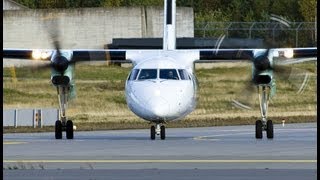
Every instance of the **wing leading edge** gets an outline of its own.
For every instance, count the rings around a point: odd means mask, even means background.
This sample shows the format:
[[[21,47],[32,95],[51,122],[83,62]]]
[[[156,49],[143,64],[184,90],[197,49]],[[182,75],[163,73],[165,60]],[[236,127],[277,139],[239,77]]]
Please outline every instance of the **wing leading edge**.
[[[267,49],[214,49],[212,50],[199,50],[199,59],[195,62],[202,63],[209,62],[232,61],[247,60],[251,60],[255,57],[260,53],[267,51]],[[294,59],[296,60],[302,58],[308,58],[308,60],[316,60],[315,57],[317,57],[317,48],[315,47],[310,47],[308,48],[281,48],[269,49],[270,52],[272,52],[272,57],[279,58]]]
[[[265,52],[268,49],[205,49],[203,50],[198,50],[199,55],[195,62],[199,63],[214,62],[218,62],[223,61],[230,62],[244,60],[251,60],[255,57],[261,53]],[[72,52],[72,61],[105,61],[127,63],[131,63],[131,59],[128,58],[128,50],[92,50],[85,49],[81,50],[60,50],[65,51]],[[273,52],[272,57],[279,58],[294,59],[295,62],[303,62],[307,61],[316,60],[317,54],[317,47],[311,47],[309,48],[277,48],[268,50]],[[3,49],[3,58],[7,58],[27,60],[50,60],[54,50],[46,50],[18,49]],[[146,54],[142,52],[153,52],[149,50],[134,50],[129,53],[131,57],[133,53],[139,55]],[[158,54],[160,51],[153,51]],[[148,53],[148,55],[152,55],[152,53]],[[298,60],[300,59],[306,59],[304,60]]]
[[[126,57],[126,51],[124,50],[60,50],[63,51],[67,51],[72,53],[72,61],[105,61],[130,63],[130,62]],[[24,60],[50,60],[54,50],[47,50],[43,49],[43,50],[21,49],[3,49],[3,58],[19,59]]]

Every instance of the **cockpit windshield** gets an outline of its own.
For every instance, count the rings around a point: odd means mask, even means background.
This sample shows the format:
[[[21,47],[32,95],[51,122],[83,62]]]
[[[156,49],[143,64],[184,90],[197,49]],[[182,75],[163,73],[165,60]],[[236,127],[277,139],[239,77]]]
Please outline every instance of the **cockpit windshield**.
[[[128,78],[128,80],[136,80],[137,76],[139,72],[139,69],[133,69]]]
[[[158,78],[157,77],[157,69],[141,69],[138,79],[139,80],[154,79]]]
[[[190,80],[190,77],[186,69],[138,69],[133,69],[128,78],[128,80],[140,80],[157,79],[176,80]],[[159,77],[158,74],[158,70],[159,70]]]
[[[184,69],[178,69],[178,70],[181,80],[190,80],[190,78],[187,71]]]
[[[160,79],[168,79],[179,80],[179,77],[177,72],[176,69],[160,69]]]

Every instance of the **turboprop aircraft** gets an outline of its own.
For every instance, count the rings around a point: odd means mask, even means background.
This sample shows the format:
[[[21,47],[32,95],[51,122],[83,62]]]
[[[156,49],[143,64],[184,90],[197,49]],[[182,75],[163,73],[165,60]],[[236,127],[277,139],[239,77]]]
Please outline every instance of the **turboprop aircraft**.
[[[251,84],[258,89],[260,103],[261,119],[256,121],[256,138],[261,139],[264,130],[269,138],[274,137],[272,120],[267,119],[268,101],[275,87],[275,78],[274,74],[277,70],[277,63],[274,59],[287,59],[286,64],[308,61],[309,60],[300,58],[315,58],[317,55],[317,47],[303,48],[277,48],[255,49],[210,49],[176,50],[176,4],[175,0],[164,0],[164,9],[163,50],[117,50],[95,49],[60,49],[60,42],[56,39],[59,34],[54,28],[51,34],[54,41],[54,45],[55,49],[50,50],[46,49],[3,49],[3,58],[11,58],[35,60],[50,60],[50,64],[46,66],[51,68],[51,82],[57,89],[60,113],[60,118],[56,121],[55,128],[55,139],[62,139],[62,131],[66,131],[66,139],[74,139],[73,121],[67,119],[66,112],[68,101],[75,95],[74,67],[75,63],[82,61],[96,61],[127,62],[132,63],[133,67],[125,83],[125,92],[127,105],[132,112],[141,118],[154,124],[150,129],[150,137],[153,141],[159,135],[162,140],[166,138],[165,129],[165,123],[181,119],[193,111],[196,107],[197,83],[194,64],[204,62],[226,61],[229,62],[241,60],[249,60],[252,64],[252,75]],[[242,106],[241,102],[235,100],[234,103]],[[290,61],[291,57],[295,59]]]

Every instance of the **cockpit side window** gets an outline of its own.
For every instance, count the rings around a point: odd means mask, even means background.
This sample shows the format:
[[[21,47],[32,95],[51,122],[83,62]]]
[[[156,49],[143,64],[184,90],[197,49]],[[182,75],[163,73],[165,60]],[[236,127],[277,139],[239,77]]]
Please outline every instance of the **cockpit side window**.
[[[154,79],[158,78],[157,77],[157,69],[141,69],[138,79],[139,80]]]
[[[128,78],[128,80],[136,80],[139,70],[140,69],[133,69],[131,73]]]
[[[179,77],[177,72],[176,69],[160,69],[160,79],[168,79],[179,80]]]
[[[190,78],[187,71],[184,69],[180,69],[178,70],[181,80],[190,80]]]

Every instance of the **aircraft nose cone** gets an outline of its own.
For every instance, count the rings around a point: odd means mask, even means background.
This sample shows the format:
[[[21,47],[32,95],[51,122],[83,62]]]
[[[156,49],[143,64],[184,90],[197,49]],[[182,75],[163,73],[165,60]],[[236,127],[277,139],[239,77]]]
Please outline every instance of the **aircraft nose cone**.
[[[153,114],[158,117],[166,117],[168,114],[170,110],[169,104],[164,98],[160,97],[153,97],[148,101],[148,105],[150,110],[152,113]]]

